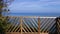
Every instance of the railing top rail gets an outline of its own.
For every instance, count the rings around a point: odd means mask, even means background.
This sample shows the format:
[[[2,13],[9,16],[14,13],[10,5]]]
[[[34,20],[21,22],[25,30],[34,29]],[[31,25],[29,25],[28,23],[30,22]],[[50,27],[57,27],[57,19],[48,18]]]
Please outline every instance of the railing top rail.
[[[46,17],[34,16],[7,16],[10,17],[18,17],[29,18],[58,18],[56,17]]]

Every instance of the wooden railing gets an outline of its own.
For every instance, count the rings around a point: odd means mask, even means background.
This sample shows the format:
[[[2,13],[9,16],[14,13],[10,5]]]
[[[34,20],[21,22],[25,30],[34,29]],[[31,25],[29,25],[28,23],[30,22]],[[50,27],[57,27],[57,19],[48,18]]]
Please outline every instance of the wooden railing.
[[[50,32],[55,32],[56,29],[54,28],[56,27],[55,24],[55,18],[57,17],[38,17],[34,16],[36,17],[32,16],[34,17],[30,16],[32,17],[29,16],[25,17],[27,16],[16,17],[13,16],[9,17],[10,26],[9,24],[8,28],[9,27],[6,31],[7,31],[7,34],[48,34]]]
[[[60,17],[57,17],[56,20],[56,22],[57,34],[60,34]]]

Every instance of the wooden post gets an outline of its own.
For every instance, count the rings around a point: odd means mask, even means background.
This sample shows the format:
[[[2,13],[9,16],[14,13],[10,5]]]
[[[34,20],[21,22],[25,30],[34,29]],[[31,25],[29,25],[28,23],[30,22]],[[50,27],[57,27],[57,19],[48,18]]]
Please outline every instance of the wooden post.
[[[40,17],[38,17],[38,34],[40,34]]]
[[[22,17],[20,17],[20,21],[21,25],[20,23],[21,29],[21,34],[22,34]]]

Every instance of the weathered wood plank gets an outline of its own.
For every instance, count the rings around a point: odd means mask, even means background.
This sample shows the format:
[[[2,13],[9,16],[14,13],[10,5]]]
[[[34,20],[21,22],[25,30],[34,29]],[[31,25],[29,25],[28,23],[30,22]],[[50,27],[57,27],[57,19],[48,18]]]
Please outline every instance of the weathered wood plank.
[[[7,34],[21,34],[21,32],[7,32]],[[38,34],[38,32],[26,32],[28,33],[22,32],[24,34]],[[49,34],[47,33],[39,33],[42,34]]]
[[[40,16],[38,19],[38,34],[40,34]]]
[[[22,34],[22,21],[23,23],[22,18],[21,16],[20,18],[21,26],[20,24],[21,28],[21,34]]]

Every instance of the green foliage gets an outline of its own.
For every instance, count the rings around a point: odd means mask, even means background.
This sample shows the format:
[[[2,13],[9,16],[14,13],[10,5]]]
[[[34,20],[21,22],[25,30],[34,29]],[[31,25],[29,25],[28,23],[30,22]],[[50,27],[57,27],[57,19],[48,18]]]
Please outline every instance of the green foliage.
[[[3,14],[2,16],[3,12],[8,12],[9,11],[8,6],[12,1],[13,0],[0,0],[0,34],[5,34],[6,30],[7,29],[9,24],[8,21],[7,17],[1,17],[4,16]]]
[[[0,17],[0,34],[5,34],[6,30],[8,27],[9,23],[7,17]]]

